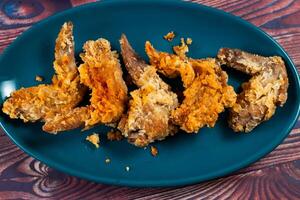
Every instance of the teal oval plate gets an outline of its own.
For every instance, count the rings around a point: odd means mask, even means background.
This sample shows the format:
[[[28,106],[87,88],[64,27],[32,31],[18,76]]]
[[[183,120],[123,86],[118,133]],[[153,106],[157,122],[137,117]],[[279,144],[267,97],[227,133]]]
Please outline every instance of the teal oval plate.
[[[1,113],[1,125],[7,134],[22,150],[51,167],[72,175],[101,183],[132,186],[175,186],[195,183],[227,175],[258,160],[278,146],[291,130],[297,120],[299,113],[299,78],[296,68],[284,50],[269,36],[259,29],[244,20],[219,10],[192,3],[173,1],[137,1],[107,1],[85,5],[55,15],[35,25],[15,40],[2,54],[0,60],[0,93],[2,102],[11,90],[38,84],[34,79],[36,75],[42,75],[49,83],[53,72],[54,46],[56,36],[63,22],[70,20],[74,23],[74,33],[77,55],[82,51],[82,46],[85,41],[102,37],[109,39],[114,49],[119,50],[119,40],[121,33],[125,33],[136,50],[140,54],[146,59],[144,51],[144,42],[149,39],[157,48],[163,51],[171,51],[171,46],[179,43],[180,37],[189,37],[193,39],[193,43],[190,47],[189,56],[195,58],[214,57],[220,47],[232,47],[267,56],[272,55],[282,56],[286,64],[289,80],[288,99],[284,107],[277,109],[275,115],[268,121],[261,124],[249,134],[236,134],[228,126],[226,120],[226,112],[221,114],[215,128],[202,128],[198,134],[188,134],[180,133],[163,141],[154,144],[159,150],[158,156],[153,157],[148,149],[134,147],[125,141],[117,142],[108,142],[105,135],[109,128],[104,126],[98,126],[86,132],[74,130],[57,135],[51,135],[41,131],[41,123],[23,123],[19,120],[12,120]],[[229,82],[237,89],[243,81],[248,80],[243,74],[230,70],[225,69],[229,75]],[[85,141],[86,136],[94,131],[101,134],[101,146],[98,150]],[[176,38],[171,44],[161,37],[170,31],[175,31]],[[106,158],[112,161],[108,164],[104,163]],[[124,170],[126,166],[130,167],[129,171]]]

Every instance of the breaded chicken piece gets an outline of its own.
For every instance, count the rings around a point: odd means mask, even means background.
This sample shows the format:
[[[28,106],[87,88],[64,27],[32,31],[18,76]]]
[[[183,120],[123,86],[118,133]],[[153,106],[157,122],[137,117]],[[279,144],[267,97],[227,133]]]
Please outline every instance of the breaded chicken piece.
[[[47,85],[41,84],[37,86],[26,88],[21,88],[20,90],[14,91],[8,99],[3,103],[3,112],[10,116],[10,118],[19,118],[26,122],[34,122],[38,120],[46,121],[54,117],[58,113],[62,113],[75,107],[82,99],[85,91],[85,87],[81,85],[77,68],[74,56],[74,42],[72,33],[73,31],[73,26],[71,22],[64,23],[56,40],[55,51],[55,59],[54,64],[55,74],[52,79],[52,84]]]
[[[219,113],[223,112],[225,108],[233,106],[236,100],[236,95],[232,86],[227,85],[228,78],[227,74],[221,68],[214,58],[209,58],[208,59],[190,60],[191,65],[195,71],[196,77],[192,83],[188,88],[183,91],[184,99],[181,105],[177,109],[172,112],[172,119],[176,125],[180,125],[181,129],[189,133],[197,133],[199,129],[205,126],[211,127],[215,127],[214,126],[218,118]]]
[[[277,106],[283,106],[287,100],[288,78],[284,62],[280,56],[265,57],[244,52],[238,49],[233,49],[223,48],[219,50],[218,57],[221,63],[252,76],[252,78],[247,82],[242,84],[242,92],[238,96],[236,103],[230,110],[229,124],[234,131],[239,132],[249,132],[262,122],[271,118],[275,112]]]
[[[186,88],[183,93],[184,99],[181,105],[172,112],[171,116],[172,120],[175,124],[179,125],[181,129],[189,133],[197,133],[199,129],[205,126],[212,127],[214,126],[218,118],[219,113],[223,112],[225,108],[233,106],[236,100],[236,95],[232,86],[227,85],[228,78],[226,72],[222,71],[221,67],[216,60],[211,58],[205,59],[189,59],[185,56],[181,54],[185,52],[180,52],[180,55],[176,55],[162,52],[158,53],[152,53],[157,51],[147,41],[146,46],[146,51],[149,57],[151,63],[152,63],[165,74],[169,77],[173,77],[174,73],[176,74],[175,70],[171,71],[168,69],[177,69],[179,59],[182,63],[182,57],[186,57],[185,63],[186,67],[182,67],[181,75],[190,74],[191,69],[195,77],[187,82],[191,82]],[[172,56],[172,60],[168,59],[168,65],[162,65],[161,62],[157,62],[157,60],[163,61]],[[154,56],[152,55],[160,55],[160,57]],[[164,70],[169,71],[166,74]],[[185,72],[186,68],[188,72]]]
[[[180,75],[184,86],[186,88],[191,85],[195,77],[195,74],[193,69],[188,60],[183,57],[163,52],[160,52],[155,49],[154,48],[148,40],[145,45],[145,49],[148,56],[150,60],[151,65],[155,66],[159,72],[168,77],[173,78],[174,78]]]
[[[112,123],[118,121],[126,107],[127,97],[127,87],[122,77],[122,72],[120,63],[118,58],[118,54],[114,51],[111,51],[110,43],[106,40],[101,38],[95,41],[88,41],[83,45],[84,52],[80,55],[84,63],[80,65],[79,70],[81,82],[92,90],[90,101],[90,105],[76,108],[67,113],[58,114],[53,120],[47,122],[42,130],[52,133],[56,133],[60,131],[68,130],[84,126],[86,129],[97,124],[101,124]]]
[[[155,67],[146,64],[135,52],[130,45],[125,35],[122,35],[120,42],[121,46],[121,53],[126,67],[134,82],[139,88],[130,93],[131,97],[127,114],[123,116],[118,126],[123,135],[127,138],[129,142],[139,147],[146,146],[150,143],[156,140],[162,140],[166,137],[174,134],[177,130],[175,126],[170,121],[170,112],[178,106],[177,95],[171,91],[170,87],[160,79],[156,72]]]

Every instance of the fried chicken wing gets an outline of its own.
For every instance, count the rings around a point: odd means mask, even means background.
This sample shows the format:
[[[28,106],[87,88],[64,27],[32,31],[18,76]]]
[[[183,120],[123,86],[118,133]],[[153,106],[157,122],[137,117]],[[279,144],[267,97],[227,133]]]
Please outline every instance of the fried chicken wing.
[[[72,110],[70,112],[57,115],[53,120],[48,121],[42,129],[53,134],[61,131],[72,129],[84,126],[88,128],[95,125],[100,124],[112,123],[118,121],[122,114],[126,106],[127,98],[127,87],[122,77],[122,72],[120,63],[118,58],[118,54],[114,51],[111,51],[110,43],[106,40],[101,38],[95,41],[87,41],[84,45],[84,52],[80,55],[84,63],[80,65],[79,70],[81,82],[92,90],[90,101],[90,105],[83,107],[79,107]]]
[[[73,26],[71,22],[64,23],[56,40],[55,51],[55,59],[54,64],[55,74],[52,79],[52,84],[47,85],[43,84],[37,86],[26,88],[21,88],[20,90],[14,91],[8,99],[3,103],[3,112],[10,116],[10,118],[19,118],[26,122],[33,122],[39,120],[46,121],[54,117],[57,113],[61,113],[71,109],[77,105],[81,101],[86,88],[81,85],[77,68],[74,56],[74,42],[72,33],[73,31]]]
[[[232,86],[228,86],[227,83],[228,78],[226,72],[222,71],[221,67],[216,60],[211,58],[205,59],[190,59],[182,60],[183,57],[182,52],[180,56],[162,52],[156,53],[156,57],[153,56],[153,52],[158,52],[154,49],[148,41],[146,44],[146,51],[149,57],[151,63],[152,63],[165,74],[169,77],[172,77],[176,72],[175,70],[171,71],[168,69],[177,69],[177,66],[184,66],[182,65],[178,65],[178,61],[183,62],[185,67],[182,67],[181,75],[190,74],[191,69],[194,75],[192,79],[186,77],[190,83],[183,92],[184,99],[181,105],[172,112],[171,116],[172,120],[175,124],[179,125],[181,129],[189,133],[196,132],[201,128],[205,126],[212,127],[214,126],[218,118],[219,113],[223,112],[225,108],[233,106],[236,100],[236,95]],[[160,64],[167,60],[169,64]],[[168,59],[172,56],[172,60]],[[166,69],[168,73],[164,73]]]
[[[145,45],[145,49],[148,56],[150,60],[151,65],[152,65],[156,66],[157,70],[164,75],[171,78],[174,78],[180,75],[185,88],[191,85],[195,77],[195,74],[193,69],[188,60],[183,57],[184,56],[179,56],[163,52],[160,52],[155,49],[154,48],[148,40]]]
[[[171,91],[169,86],[163,82],[156,72],[155,67],[146,64],[134,51],[128,41],[125,35],[122,35],[120,42],[121,46],[121,53],[126,67],[134,82],[139,88],[130,93],[131,97],[127,114],[123,116],[118,126],[118,127],[125,137],[127,137],[129,142],[137,146],[146,146],[150,143],[156,140],[163,140],[166,136],[174,134],[177,130],[175,126],[170,121],[170,114],[172,110],[176,108],[178,104],[177,95]]]
[[[277,106],[283,106],[287,99],[288,79],[284,62],[281,57],[277,56],[267,57],[252,54],[236,49],[223,48],[219,50],[218,57],[221,63],[250,75],[253,77],[247,82],[242,84],[242,92],[238,95],[236,103],[230,110],[229,124],[234,131],[239,132],[249,132],[262,122],[271,118],[275,112]]]
[[[236,95],[232,86],[227,85],[228,76],[220,67],[215,59],[210,58],[208,59],[190,60],[190,62],[193,67],[195,71],[196,77],[192,83],[184,92],[184,99],[181,105],[176,109],[172,113],[172,118],[175,123],[176,124],[180,125],[181,129],[182,129],[189,133],[196,132],[201,128],[205,126],[214,127],[215,124],[218,118],[219,113],[223,112],[226,107],[232,107],[236,100]]]

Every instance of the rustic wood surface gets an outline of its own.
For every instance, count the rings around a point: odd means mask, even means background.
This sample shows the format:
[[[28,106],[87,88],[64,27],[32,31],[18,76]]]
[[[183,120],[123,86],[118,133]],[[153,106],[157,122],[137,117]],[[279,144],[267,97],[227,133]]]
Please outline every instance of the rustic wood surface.
[[[25,154],[0,130],[0,199],[93,199],[97,198],[102,199],[201,199],[300,199],[300,122],[299,120],[287,139],[270,154],[258,162],[227,177],[186,187],[176,188],[152,188],[142,189],[112,186],[93,183],[63,174],[46,166]],[[195,2],[219,8],[242,17],[263,29],[272,36],[284,47],[300,71],[300,0],[200,0]],[[51,15],[56,12],[93,1],[92,0],[0,0],[0,52],[20,34],[38,21]]]

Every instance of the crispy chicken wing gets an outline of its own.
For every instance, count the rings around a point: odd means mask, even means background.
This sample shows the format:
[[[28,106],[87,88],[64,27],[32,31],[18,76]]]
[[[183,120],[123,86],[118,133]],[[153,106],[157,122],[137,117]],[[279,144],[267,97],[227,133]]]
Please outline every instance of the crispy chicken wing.
[[[211,58],[205,59],[191,59],[181,60],[185,56],[179,55],[181,56],[156,51],[148,41],[146,44],[146,51],[149,57],[151,63],[153,63],[160,70],[169,77],[172,77],[175,72],[176,75],[176,70],[171,71],[168,69],[179,69],[175,66],[183,66],[180,75],[187,77],[186,82],[191,82],[185,85],[186,87],[183,93],[184,99],[181,105],[172,112],[171,116],[172,120],[175,124],[179,125],[181,129],[189,133],[196,132],[201,128],[205,126],[213,127],[217,121],[219,113],[223,112],[225,108],[233,106],[236,100],[236,96],[233,87],[227,85],[228,78],[226,72],[222,71],[221,67],[216,60]],[[184,75],[189,74],[192,69],[194,76],[186,76]],[[167,59],[168,65],[164,64]],[[164,73],[166,69],[168,73]],[[185,64],[179,64],[179,62],[183,63]],[[173,58],[172,60],[168,58]]]
[[[122,72],[117,53],[115,51],[111,51],[110,43],[106,40],[101,38],[95,41],[87,41],[84,46],[84,52],[80,55],[84,63],[80,65],[79,70],[81,82],[92,90],[90,102],[90,105],[83,107],[79,107],[72,110],[70,112],[57,115],[53,120],[47,121],[43,129],[48,132],[54,133],[61,131],[77,128],[83,126],[87,128],[102,123],[112,123],[118,121],[126,107],[127,97],[127,87],[122,77]]]
[[[195,77],[195,74],[193,69],[188,60],[183,57],[185,56],[179,56],[163,52],[160,52],[155,49],[154,48],[148,40],[145,45],[145,49],[148,56],[150,60],[151,65],[154,65],[160,73],[161,73],[168,77],[173,78],[178,77],[176,76],[180,75],[185,88],[191,85]]]
[[[19,118],[26,122],[30,121],[33,122],[39,120],[46,121],[54,117],[57,113],[61,113],[71,109],[77,105],[81,101],[86,88],[81,85],[77,68],[75,61],[74,54],[73,27],[72,23],[68,22],[63,25],[56,40],[54,68],[56,73],[52,79],[52,84],[47,85],[43,84],[37,86],[26,88],[21,88],[20,90],[14,91],[8,99],[3,103],[3,112],[10,116],[10,118]]]
[[[249,132],[262,122],[271,118],[275,112],[277,106],[283,106],[287,99],[288,79],[285,65],[281,57],[276,56],[268,57],[264,57],[252,54],[236,49],[223,48],[219,50],[218,57],[221,63],[245,73],[246,73],[252,76],[250,80],[242,85],[242,92],[238,95],[236,104],[230,109],[230,113],[229,124],[235,132]]]
[[[121,46],[121,53],[126,67],[134,82],[139,88],[130,93],[132,98],[129,102],[129,109],[126,115],[124,115],[119,124],[118,127],[126,138],[127,137],[129,142],[137,146],[145,146],[154,141],[163,139],[167,136],[176,133],[176,127],[171,123],[169,118],[172,110],[176,108],[178,104],[177,95],[171,91],[169,86],[160,79],[156,72],[155,67],[146,64],[135,52],[130,45],[125,35],[122,35],[120,42]]]
[[[184,92],[184,99],[181,105],[177,109],[172,112],[172,118],[175,123],[176,124],[180,125],[181,129],[182,129],[189,133],[196,132],[201,128],[205,126],[214,127],[215,124],[218,118],[219,113],[223,112],[226,107],[232,107],[236,100],[236,95],[232,86],[227,85],[228,75],[222,70],[218,64],[215,59],[210,58],[208,59],[190,60],[191,64],[195,71],[196,77],[192,83]]]

